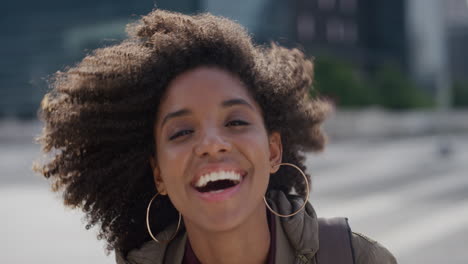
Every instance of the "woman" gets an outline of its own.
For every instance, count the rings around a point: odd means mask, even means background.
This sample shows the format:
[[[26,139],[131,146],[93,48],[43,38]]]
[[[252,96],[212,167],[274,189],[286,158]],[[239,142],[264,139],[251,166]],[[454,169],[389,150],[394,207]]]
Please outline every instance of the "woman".
[[[75,67],[56,74],[52,90],[43,98],[40,115],[46,124],[41,139],[44,151],[53,154],[53,158],[37,169],[51,180],[55,191],[63,190],[65,205],[82,208],[88,218],[88,227],[100,225],[99,239],[107,240],[108,250],[115,250],[118,264],[181,263],[316,263],[318,246],[318,222],[312,206],[306,203],[309,191],[309,176],[304,174],[304,151],[322,150],[325,141],[320,126],[329,108],[325,102],[310,99],[308,94],[312,81],[312,63],[297,49],[291,50],[273,45],[269,47],[255,46],[243,28],[230,20],[210,15],[189,16],[156,10],[129,27],[130,38],[118,45],[96,50]],[[392,255],[379,244],[361,235],[353,234],[351,238],[355,263],[396,263]]]

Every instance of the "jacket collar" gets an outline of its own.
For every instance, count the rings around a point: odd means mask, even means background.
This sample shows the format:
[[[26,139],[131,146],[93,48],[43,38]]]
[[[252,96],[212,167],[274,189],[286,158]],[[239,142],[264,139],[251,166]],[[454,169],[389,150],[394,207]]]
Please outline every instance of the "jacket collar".
[[[294,263],[294,259],[298,258],[298,255],[302,255],[308,259],[311,259],[317,252],[319,243],[318,236],[318,223],[316,214],[310,203],[307,203],[304,209],[295,215],[287,218],[276,216],[276,229],[277,233],[276,244],[276,263]],[[290,214],[298,210],[303,205],[303,201],[301,197],[288,195],[287,197],[282,191],[270,191],[267,196],[267,200],[274,211],[285,215]]]
[[[158,243],[153,240],[144,243],[140,248],[131,250],[126,257],[119,252],[115,251],[117,264],[159,264],[163,263],[165,264],[182,263],[187,239],[187,235],[182,222],[181,228],[175,238],[169,243]],[[176,230],[176,224],[174,223],[158,234],[157,233],[157,238],[163,240],[169,240]]]
[[[294,263],[294,261],[300,254],[310,260],[315,255],[318,249],[318,223],[316,214],[310,203],[307,203],[305,209],[293,216],[286,218],[276,216],[276,263]],[[187,235],[182,226],[180,232],[169,244],[157,243],[152,240],[145,243],[138,249],[131,250],[126,257],[116,251],[116,256],[117,264],[142,264],[177,263],[182,263],[183,256],[185,251],[185,246],[187,239]],[[272,209],[281,214],[289,214],[298,210],[302,205],[303,201],[300,197],[287,195],[280,191],[270,191],[266,197]],[[159,234],[158,238],[165,239],[170,238],[176,229],[176,225],[174,223]]]

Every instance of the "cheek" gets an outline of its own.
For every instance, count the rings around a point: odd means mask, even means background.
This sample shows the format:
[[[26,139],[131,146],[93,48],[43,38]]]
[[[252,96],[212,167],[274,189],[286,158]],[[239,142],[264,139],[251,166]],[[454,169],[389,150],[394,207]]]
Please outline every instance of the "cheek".
[[[256,204],[258,203],[263,204],[262,198],[267,190],[270,178],[270,163],[269,159],[270,155],[268,138],[262,134],[258,134],[257,136],[246,139],[245,144],[246,154],[249,158],[250,162],[254,169],[254,177],[250,178],[253,185],[252,185],[254,193],[251,201],[257,201],[253,203]]]
[[[183,181],[184,169],[189,159],[190,152],[187,147],[175,146],[170,147],[166,146],[162,146],[159,150],[158,161],[160,165],[161,176],[168,189],[171,189],[173,183]]]
[[[188,155],[189,151],[188,147],[184,147],[183,145],[181,146],[164,147],[162,150],[161,161],[165,163],[173,163]]]
[[[262,172],[267,171],[269,172],[269,155],[270,157],[269,144],[268,139],[266,133],[261,131],[257,131],[257,132],[250,135],[242,138],[244,147],[244,150],[250,158],[254,164],[256,168],[261,170]]]

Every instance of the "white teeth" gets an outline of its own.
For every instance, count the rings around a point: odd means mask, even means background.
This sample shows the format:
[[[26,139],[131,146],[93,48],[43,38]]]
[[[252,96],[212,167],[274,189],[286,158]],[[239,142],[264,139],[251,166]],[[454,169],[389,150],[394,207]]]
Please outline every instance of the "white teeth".
[[[237,173],[233,171],[217,171],[219,172],[214,172],[206,174],[201,176],[195,184],[195,188],[196,186],[197,188],[206,186],[208,182],[212,182],[220,180],[230,180],[234,181],[239,182],[241,178],[240,174]]]

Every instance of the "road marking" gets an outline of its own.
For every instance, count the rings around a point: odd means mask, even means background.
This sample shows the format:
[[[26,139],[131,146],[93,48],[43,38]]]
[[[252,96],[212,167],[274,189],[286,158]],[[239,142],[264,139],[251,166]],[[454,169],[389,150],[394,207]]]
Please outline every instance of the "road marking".
[[[403,225],[397,226],[392,228],[384,234],[379,237],[383,244],[388,245],[391,250],[398,253],[399,256],[412,253],[430,243],[438,240],[460,230],[468,227],[468,199],[457,203],[455,203],[443,209],[439,208],[431,213],[423,215],[415,215],[411,221]]]
[[[439,193],[448,193],[453,189],[461,186],[468,185],[468,177],[465,175],[468,168],[460,168],[452,173],[446,174],[442,177],[435,177],[429,181],[418,182],[408,185],[403,188],[398,188],[370,195],[365,195],[361,198],[354,199],[346,201],[336,201],[317,198],[315,201],[313,197],[311,201],[315,206],[320,216],[329,217],[340,215],[345,215],[350,217],[356,222],[369,217],[399,209],[401,207],[418,198]]]
[[[433,147],[429,145],[423,145],[414,149],[413,147],[398,151],[391,151],[387,153],[371,156],[373,158],[363,159],[349,166],[342,167],[311,173],[313,176],[313,184],[316,189],[314,191],[318,195],[331,192],[335,189],[351,189],[357,184],[365,182],[372,182],[377,180],[391,177],[394,178],[403,177],[404,173],[410,168],[416,168],[431,159],[434,159]],[[313,168],[309,170],[314,171]]]
[[[82,219],[83,215],[80,211],[64,208],[58,194],[51,193],[46,186],[16,186],[8,188],[3,188],[0,193],[0,209],[3,214],[0,218],[0,226],[4,227],[0,231],[0,247],[2,248],[1,263],[66,263],[70,264],[89,263],[115,263],[114,256],[105,256],[104,241],[98,241],[96,237],[96,228],[86,231]],[[52,250],[54,254],[49,254]]]

